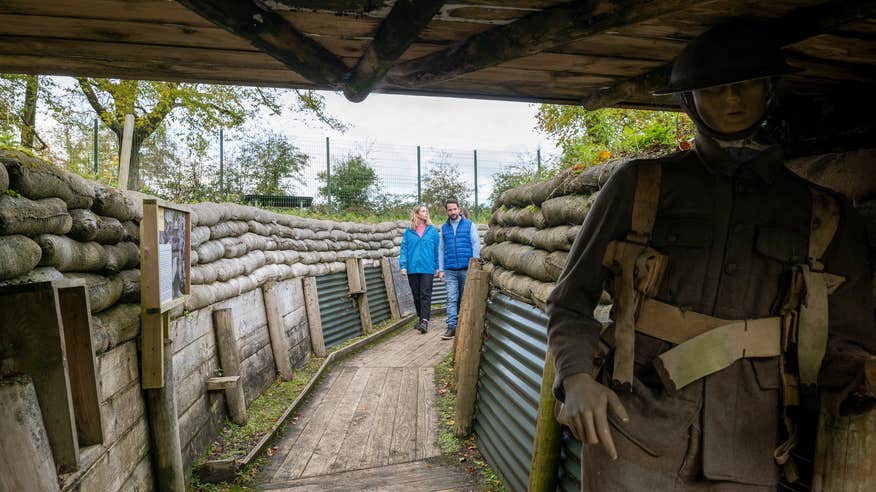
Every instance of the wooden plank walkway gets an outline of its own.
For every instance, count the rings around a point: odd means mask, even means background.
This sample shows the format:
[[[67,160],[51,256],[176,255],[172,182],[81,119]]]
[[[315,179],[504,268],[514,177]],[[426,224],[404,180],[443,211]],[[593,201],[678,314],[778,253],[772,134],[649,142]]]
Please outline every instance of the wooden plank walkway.
[[[262,471],[260,489],[305,491],[318,490],[473,490],[477,486],[461,467],[442,465],[437,444],[438,417],[435,407],[434,368],[451,350],[452,342],[439,339],[445,322],[442,317],[433,319],[432,328],[424,335],[411,328],[404,328],[402,333],[335,366],[304,406],[295,424],[290,426],[279,442],[269,465]]]

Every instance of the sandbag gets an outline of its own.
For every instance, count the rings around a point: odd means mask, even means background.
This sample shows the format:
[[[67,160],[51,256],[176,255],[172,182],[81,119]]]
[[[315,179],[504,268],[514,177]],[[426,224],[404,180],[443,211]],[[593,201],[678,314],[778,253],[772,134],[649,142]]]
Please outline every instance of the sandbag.
[[[205,226],[196,226],[191,229],[190,236],[190,244],[193,249],[204,243],[210,239],[210,228]]]
[[[118,302],[122,303],[140,303],[140,279],[141,273],[139,269],[129,269],[121,271],[116,276],[121,279],[123,284],[122,292]]]
[[[94,197],[94,190],[92,184],[80,176],[60,169],[40,159],[30,156],[23,152],[5,149],[0,149],[0,164],[5,165],[9,176],[9,187],[24,196],[33,200],[54,197],[61,198],[67,205],[68,209],[81,208],[91,208]]]
[[[247,222],[237,221],[227,221],[210,226],[210,239],[214,240],[229,237],[237,237],[249,231],[249,227]]]
[[[70,212],[73,224],[71,229],[68,235],[72,238],[82,242],[89,241],[94,241],[103,244],[114,244],[124,240],[129,236],[128,231],[119,220],[113,217],[101,217],[89,210],[81,209],[75,209]]]
[[[20,234],[32,237],[44,233],[63,235],[68,233],[72,226],[72,220],[65,202],[59,198],[47,198],[34,201],[24,197],[14,197],[4,194],[0,194],[0,235]]]
[[[53,266],[62,272],[95,272],[103,270],[106,263],[106,254],[104,248],[96,242],[79,242],[67,237],[47,234],[43,234],[34,238],[42,251],[42,256],[38,265],[45,266]]]
[[[85,281],[87,286],[91,311],[93,313],[100,312],[110,307],[118,302],[122,294],[124,287],[124,281],[122,277],[116,276],[107,277],[102,275],[87,273],[65,273],[64,277],[70,279],[81,279]]]
[[[9,184],[9,176],[5,166],[1,161],[0,163],[0,194],[4,194],[8,190]]]
[[[133,200],[119,190],[111,187],[100,186],[95,189],[94,198],[94,203],[91,208],[96,214],[115,218],[121,221],[133,220],[137,216],[137,207]]]
[[[136,244],[129,242],[123,242],[114,245],[110,244],[102,246],[106,254],[106,259],[105,270],[112,272],[119,272],[125,269],[136,267],[139,263],[139,248]]]
[[[121,224],[126,232],[124,240],[130,241],[139,244],[140,233],[139,224],[133,221],[126,221]]]
[[[584,195],[589,195],[601,189],[615,171],[624,164],[632,160],[628,158],[621,158],[598,165],[586,168],[582,170],[571,170],[564,175],[564,179],[557,193],[559,195],[579,194]]]
[[[595,198],[595,194],[590,196],[580,195],[567,195],[554,198],[545,201],[542,205],[541,211],[547,224],[553,226],[564,225],[578,225],[582,224]]]
[[[840,193],[850,198],[858,200],[868,198],[876,197],[876,179],[872,178],[876,156],[876,148],[858,149],[846,152],[817,155],[797,158],[787,161],[785,165],[792,171],[807,180]]]
[[[63,279],[63,275],[56,269],[52,267],[37,267],[24,274],[4,280],[0,280],[0,286],[14,285],[18,285],[34,283],[48,282]]]
[[[137,337],[140,331],[140,319],[141,309],[139,304],[118,303],[105,311],[92,315],[92,343],[97,354],[103,353],[111,349]]]
[[[220,241],[208,241],[195,248],[194,252],[196,252],[199,263],[204,264],[212,262],[224,256],[225,252],[225,247]]]
[[[543,229],[532,236],[530,244],[534,247],[548,251],[569,251],[582,226],[574,226],[562,225]]]
[[[3,260],[0,264],[0,280],[11,279],[26,274],[32,270],[37,266],[41,259],[42,252],[40,247],[37,243],[23,235],[11,235],[9,236],[0,236],[0,256]]]

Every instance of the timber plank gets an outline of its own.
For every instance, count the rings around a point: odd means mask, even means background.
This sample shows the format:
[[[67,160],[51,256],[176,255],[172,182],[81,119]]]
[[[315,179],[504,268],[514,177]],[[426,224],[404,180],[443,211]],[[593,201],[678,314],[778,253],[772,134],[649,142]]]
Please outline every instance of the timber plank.
[[[358,405],[351,419],[338,454],[330,468],[332,473],[350,470],[358,468],[361,458],[365,452],[369,431],[377,418],[380,398],[386,389],[385,387],[388,368],[384,367],[368,368],[369,377]]]
[[[272,463],[266,466],[263,475],[276,479],[276,476],[281,474],[282,466],[288,458],[298,440],[313,418],[314,414],[312,410],[318,408],[328,393],[328,389],[334,385],[334,381],[338,378],[340,371],[329,371],[325,378],[320,385],[320,389],[314,392],[309,398],[305,406],[297,415],[294,419],[290,419],[290,424],[287,428],[286,435],[277,443],[275,451],[275,458]]]
[[[398,463],[415,459],[417,451],[416,441],[417,435],[418,383],[419,379],[418,368],[404,367],[402,371],[402,378],[398,393],[399,397],[395,414],[395,420],[393,424],[392,439],[387,463]]]
[[[336,474],[313,477],[290,481],[262,484],[258,487],[265,490],[314,491],[380,490],[477,490],[477,485],[464,471],[459,468],[444,464],[434,459],[390,465],[383,467],[376,467]]]
[[[317,444],[313,449],[311,458],[301,476],[321,475],[328,472],[332,463],[336,460],[348,430],[352,422],[352,418],[363,395],[363,392],[370,377],[370,370],[366,368],[359,368],[350,382],[345,393],[340,399],[336,410],[331,416],[331,420],[327,423],[325,432]]]
[[[401,384],[403,373],[402,368],[389,368],[386,377],[386,383],[377,408],[377,418],[373,423],[368,436],[365,449],[359,464],[360,469],[386,464],[390,452],[395,415],[399,399],[399,393],[397,389]]]
[[[295,444],[296,452],[289,453],[283,463],[279,475],[285,478],[297,478],[301,476],[312,456],[312,452],[320,441],[326,431],[337,408],[357,370],[356,368],[343,367],[340,372],[339,376],[334,380],[325,397],[315,409],[313,417],[301,431]]]
[[[439,456],[441,451],[437,444],[438,435],[437,431],[438,427],[437,414],[435,404],[434,367],[420,367],[418,371],[417,413],[416,458],[421,459]]]

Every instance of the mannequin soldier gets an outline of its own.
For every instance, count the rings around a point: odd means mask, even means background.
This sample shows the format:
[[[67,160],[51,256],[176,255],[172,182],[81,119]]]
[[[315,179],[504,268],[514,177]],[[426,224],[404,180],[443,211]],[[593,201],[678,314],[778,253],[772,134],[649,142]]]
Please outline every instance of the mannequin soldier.
[[[863,227],[855,211],[842,198],[802,180],[784,168],[782,153],[762,125],[774,103],[774,78],[793,71],[764,33],[738,24],[717,26],[693,41],[677,57],[665,94],[675,94],[697,127],[695,149],[652,160],[633,161],[617,170],[600,192],[570,252],[564,270],[548,302],[548,337],[556,368],[555,395],[562,402],[557,416],[585,445],[582,454],[582,490],[600,491],[641,490],[775,490],[782,469],[793,480],[795,471],[790,455],[796,440],[796,427],[789,417],[802,400],[817,401],[818,392],[834,413],[873,404],[872,388],[861,382],[876,348],[871,280]],[[613,295],[612,324],[604,333],[592,314],[604,287]]]

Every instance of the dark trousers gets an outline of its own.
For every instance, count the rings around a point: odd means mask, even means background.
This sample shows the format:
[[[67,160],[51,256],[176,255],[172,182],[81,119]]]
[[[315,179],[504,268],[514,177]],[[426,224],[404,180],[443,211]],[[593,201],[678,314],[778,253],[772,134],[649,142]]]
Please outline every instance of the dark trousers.
[[[429,320],[431,312],[431,302],[433,286],[433,274],[409,273],[408,280],[413,297],[414,305],[419,319]]]

